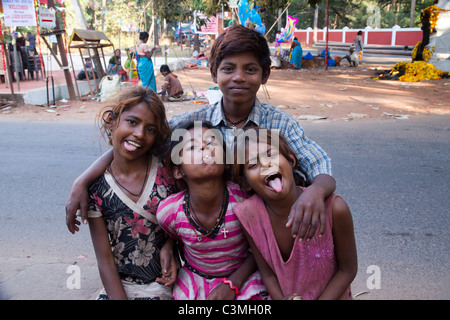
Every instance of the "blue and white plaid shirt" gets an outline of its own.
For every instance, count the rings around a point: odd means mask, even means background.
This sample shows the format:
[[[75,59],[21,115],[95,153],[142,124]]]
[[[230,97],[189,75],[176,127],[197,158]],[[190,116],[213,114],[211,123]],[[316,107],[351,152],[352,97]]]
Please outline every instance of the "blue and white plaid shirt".
[[[257,98],[255,104],[243,128],[248,126],[255,125],[261,128],[272,129],[277,129],[285,137],[293,151],[296,153],[300,165],[306,173],[308,182],[312,182],[315,176],[322,173],[331,175],[331,161],[325,151],[313,141],[307,138],[302,127],[300,125],[297,120],[285,112],[272,105],[261,103]],[[175,129],[181,124],[197,120],[203,120],[211,122],[214,127],[221,130],[223,136],[228,145],[234,142],[233,127],[229,126],[226,121],[223,112],[221,100],[213,104],[173,116],[169,121],[171,128]]]

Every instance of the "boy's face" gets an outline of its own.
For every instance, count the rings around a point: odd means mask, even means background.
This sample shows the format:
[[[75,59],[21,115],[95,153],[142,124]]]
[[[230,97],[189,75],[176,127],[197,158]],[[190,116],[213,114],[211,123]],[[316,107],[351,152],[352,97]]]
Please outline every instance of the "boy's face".
[[[220,89],[223,94],[224,104],[224,108],[226,108],[228,104],[240,104],[244,106],[248,105],[252,107],[256,98],[257,93],[261,85],[266,83],[269,75],[263,76],[263,71],[256,56],[249,52],[244,52],[228,56],[223,59],[217,69],[216,73],[212,72],[212,78],[214,82],[218,84]]]

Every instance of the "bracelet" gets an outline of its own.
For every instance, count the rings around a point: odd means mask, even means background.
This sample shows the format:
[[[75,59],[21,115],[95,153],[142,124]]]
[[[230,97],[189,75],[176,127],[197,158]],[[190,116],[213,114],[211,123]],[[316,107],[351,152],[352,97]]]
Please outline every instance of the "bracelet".
[[[229,285],[231,289],[233,289],[234,290],[236,295],[238,295],[240,293],[239,289],[235,286],[233,285],[232,281],[231,281],[226,278],[222,278],[221,282]]]

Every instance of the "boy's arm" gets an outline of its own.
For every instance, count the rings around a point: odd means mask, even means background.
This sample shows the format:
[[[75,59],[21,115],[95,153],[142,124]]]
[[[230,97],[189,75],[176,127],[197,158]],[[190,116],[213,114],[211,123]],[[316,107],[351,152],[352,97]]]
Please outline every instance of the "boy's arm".
[[[97,218],[89,218],[89,226],[98,266],[101,279],[109,300],[128,300],[120,278],[111,249],[108,237],[106,226],[103,217]]]
[[[292,207],[286,226],[288,228],[292,227],[291,231],[294,238],[295,238],[298,232],[299,239],[303,240],[306,236],[307,241],[308,240],[313,237],[318,227],[320,226],[319,235],[323,234],[325,230],[327,217],[325,209],[325,199],[331,195],[336,190],[336,183],[333,177],[327,174],[318,174],[313,180],[311,185],[304,190]]]
[[[76,179],[70,192],[68,200],[65,207],[66,213],[66,223],[69,231],[73,234],[80,229],[76,226],[81,224],[76,218],[77,211],[80,210],[81,220],[85,225],[87,222],[88,194],[88,187],[107,170],[106,169],[113,159],[113,152],[112,149],[106,152],[99,158],[84,172]]]
[[[357,273],[357,253],[354,235],[353,224],[351,213],[345,201],[340,197],[336,197],[333,203],[333,212],[332,216],[333,222],[333,236],[337,265],[337,270],[336,272],[319,298],[320,299],[339,299],[350,285]]]
[[[314,235],[320,225],[320,234],[323,234],[326,224],[325,199],[335,191],[336,187],[336,183],[334,179],[331,175],[331,160],[325,151],[315,142],[307,137],[303,129],[297,121],[289,117],[286,119],[287,124],[281,132],[287,140],[291,148],[299,157],[299,163],[300,171],[304,174],[309,186],[300,196],[292,208],[286,227],[291,229],[292,236],[294,237],[298,234],[300,239],[306,238],[309,239]]]

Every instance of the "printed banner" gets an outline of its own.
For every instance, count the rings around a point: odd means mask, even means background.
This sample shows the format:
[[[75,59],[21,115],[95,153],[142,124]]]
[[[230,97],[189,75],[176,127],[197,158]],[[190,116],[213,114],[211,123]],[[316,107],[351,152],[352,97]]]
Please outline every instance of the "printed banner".
[[[4,16],[5,26],[36,26],[36,16],[34,4],[33,0],[2,0]]]
[[[206,26],[196,26],[196,33],[201,34],[217,34],[218,32],[218,28],[219,18],[217,14],[216,16],[212,16],[207,19],[200,16],[204,20],[206,21]]]

